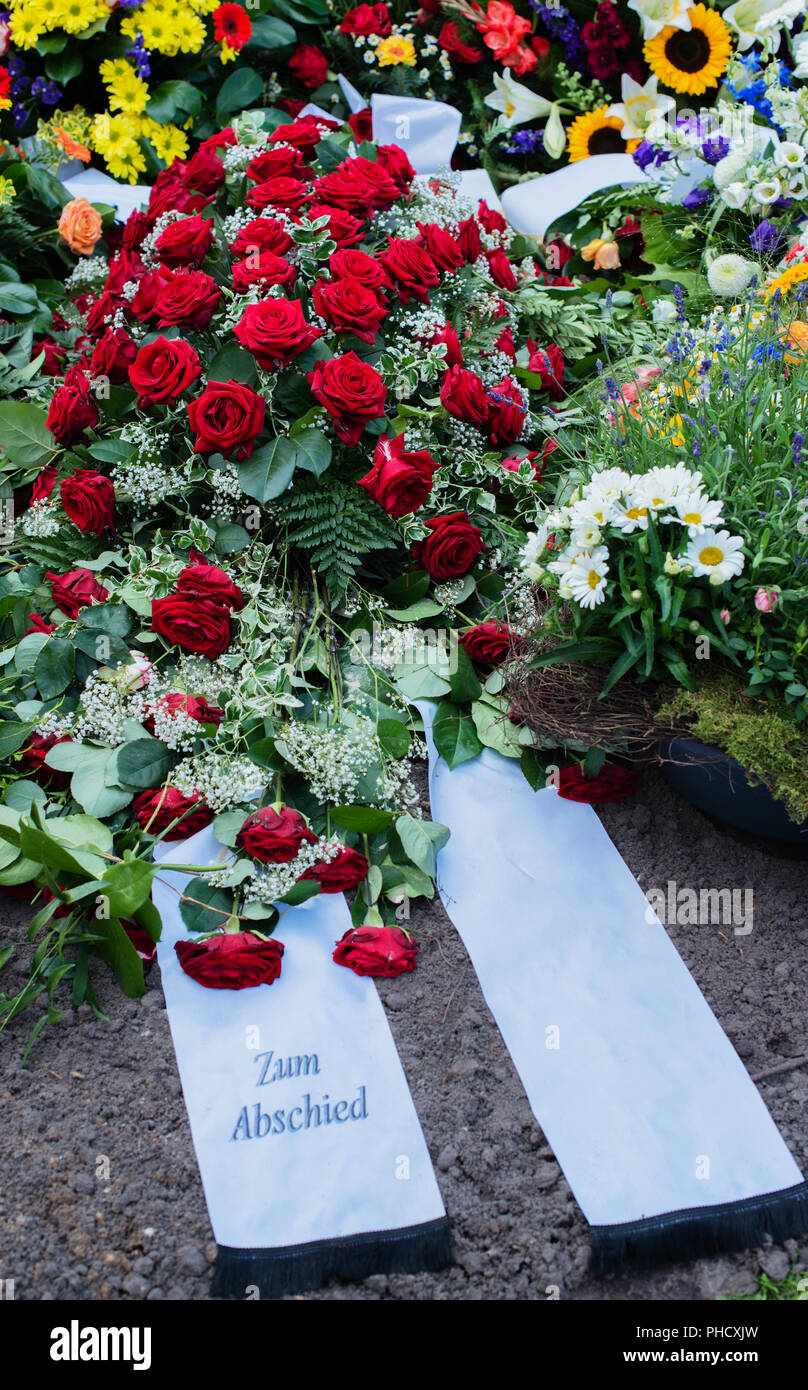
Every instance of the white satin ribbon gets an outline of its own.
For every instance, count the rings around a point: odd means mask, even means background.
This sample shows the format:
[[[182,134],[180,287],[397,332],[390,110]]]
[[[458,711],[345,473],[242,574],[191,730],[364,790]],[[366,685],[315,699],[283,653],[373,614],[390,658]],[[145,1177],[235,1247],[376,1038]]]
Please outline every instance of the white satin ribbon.
[[[614,185],[630,185],[646,181],[645,175],[629,154],[606,154],[574,162],[557,171],[512,186],[503,193],[501,203],[504,214],[515,230],[541,237],[555,220],[574,209],[593,193]]]

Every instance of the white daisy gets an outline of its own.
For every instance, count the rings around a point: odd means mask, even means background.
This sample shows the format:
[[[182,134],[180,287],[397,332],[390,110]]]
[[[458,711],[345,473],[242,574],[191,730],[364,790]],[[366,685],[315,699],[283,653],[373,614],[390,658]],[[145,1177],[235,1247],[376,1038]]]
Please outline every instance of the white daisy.
[[[716,500],[712,500],[698,490],[678,497],[675,504],[679,519],[687,528],[690,538],[699,535],[707,529],[723,523],[722,503]]]
[[[685,558],[692,565],[694,577],[708,576],[711,583],[719,584],[740,574],[744,567],[745,560],[742,551],[743,542],[740,537],[733,536],[726,530],[716,531],[712,529],[707,529],[690,540]]]
[[[640,490],[632,490],[624,502],[616,506],[613,520],[615,525],[625,534],[631,534],[637,530],[647,530],[648,522],[649,507]]]
[[[576,562],[566,574],[565,581],[579,607],[590,609],[605,601],[606,577],[609,568],[607,548],[602,546],[592,551],[584,551],[577,557]]]

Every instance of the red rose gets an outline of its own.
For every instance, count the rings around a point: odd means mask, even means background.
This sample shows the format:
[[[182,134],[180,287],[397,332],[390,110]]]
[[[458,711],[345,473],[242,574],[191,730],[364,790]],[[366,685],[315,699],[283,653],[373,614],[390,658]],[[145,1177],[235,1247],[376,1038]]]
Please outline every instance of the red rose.
[[[324,53],[315,45],[303,44],[297,48],[288,63],[289,69],[296,79],[307,89],[312,89],[320,86],[325,82],[328,71],[328,61]]]
[[[291,287],[297,275],[296,268],[284,258],[271,252],[262,252],[256,255],[250,255],[244,261],[238,262],[233,266],[233,286],[236,291],[243,292],[255,284],[267,286],[276,285]]]
[[[107,528],[114,531],[116,526],[116,503],[114,487],[109,479],[90,469],[77,471],[60,483],[60,493],[62,506],[69,519],[83,532],[99,535]]]
[[[46,420],[46,425],[60,444],[68,446],[81,439],[87,430],[96,427],[99,415],[97,404],[92,394],[90,382],[78,367],[73,367],[66,375],[63,384],[54,392]]]
[[[349,930],[334,947],[333,958],[336,963],[350,968],[357,975],[390,978],[415,969],[417,952],[420,944],[398,928],[365,926]]]
[[[279,176],[293,176],[299,179],[304,176],[305,168],[301,152],[289,145],[262,151],[252,159],[246,170],[247,177],[258,183],[262,183]]]
[[[295,859],[304,843],[317,844],[317,838],[309,829],[300,813],[288,806],[281,807],[280,813],[269,805],[251,814],[244,822],[236,837],[236,845],[252,858],[264,863],[287,863]]]
[[[191,428],[196,434],[194,449],[195,453],[220,453],[223,457],[241,460],[250,457],[255,440],[263,429],[266,401],[249,386],[231,379],[226,382],[209,382],[202,394],[189,403],[187,409]]]
[[[430,534],[413,547],[413,558],[439,583],[463,576],[471,567],[477,556],[484,548],[480,531],[470,522],[466,512],[459,511],[448,515],[431,519],[426,522]]]
[[[160,234],[155,243],[157,258],[166,265],[173,267],[177,266],[198,265],[203,261],[212,243],[214,230],[213,219],[192,215],[169,224]]]
[[[230,249],[235,257],[251,257],[266,252],[281,256],[293,243],[293,239],[286,229],[283,222],[276,219],[260,217],[248,222],[239,232]]]
[[[131,919],[121,919],[121,925],[139,957],[145,965],[151,964],[156,958],[156,944],[148,932],[141,928]]]
[[[66,787],[70,781],[71,774],[52,769],[45,762],[46,755],[56,744],[71,741],[68,736],[41,735],[34,732],[27,743],[20,751],[19,767],[26,776],[44,787]]]
[[[291,123],[277,127],[268,137],[269,143],[273,145],[282,143],[291,145],[304,152],[313,150],[320,141],[335,130],[339,129],[340,122],[310,115],[306,115]]]
[[[565,799],[589,803],[622,802],[635,793],[639,773],[616,764],[606,764],[595,777],[586,777],[577,763],[560,768],[559,777],[558,794]]]
[[[474,661],[484,665],[494,666],[513,653],[517,640],[507,625],[501,621],[492,619],[476,625],[460,636],[460,641],[468,654]]]
[[[199,148],[212,149],[227,148],[232,146],[237,143],[237,137],[232,127],[227,127],[222,130],[217,132],[200,142]]]
[[[419,236],[417,240],[418,244],[424,248],[439,269],[448,272],[453,271],[464,264],[464,256],[456,240],[436,223],[425,224],[418,223]]]
[[[447,367],[462,366],[463,358],[459,338],[453,327],[448,323],[441,329],[436,331],[427,339],[418,338],[419,342],[429,345],[446,344],[447,351],[443,360]]]
[[[128,307],[125,301],[119,296],[103,292],[85,311],[85,321],[88,334],[91,338],[96,338],[104,334],[107,330],[110,320],[117,311]]]
[[[223,709],[210,705],[204,698],[185,694],[176,690],[159,697],[156,706],[161,712],[172,717],[179,712],[186,713],[188,717],[201,724],[213,724],[218,727],[223,717]],[[154,715],[150,715],[142,721],[145,728],[151,733],[155,733]]]
[[[517,286],[517,280],[506,252],[500,248],[486,252],[486,259],[488,263],[489,272],[494,283],[505,290],[515,290]]]
[[[245,601],[241,590],[224,570],[203,560],[198,560],[182,570],[177,581],[177,591],[182,594],[208,599],[226,607],[239,611],[243,609]]]
[[[498,210],[490,208],[484,200],[480,199],[478,204],[477,219],[488,234],[501,233],[508,230],[508,224],[506,219]]]
[[[127,250],[136,251],[144,239],[152,230],[152,219],[139,209],[134,209],[123,226],[122,241],[122,247]]]
[[[220,291],[214,280],[204,272],[197,270],[175,272],[162,266],[144,277],[132,302],[132,312],[141,320],[153,318],[160,327],[184,324],[197,331],[207,326],[220,301]]]
[[[327,236],[336,242],[338,248],[350,247],[363,240],[364,234],[364,225],[362,219],[352,216],[349,212],[320,203],[313,203],[308,210],[309,219],[313,220],[328,216],[328,223],[325,229]]]
[[[528,339],[527,344],[529,352],[528,369],[541,377],[542,387],[548,390],[553,399],[560,400],[564,395],[563,383],[565,366],[563,354],[557,346],[551,343],[544,349],[540,349],[535,341]]]
[[[458,227],[457,241],[467,263],[473,264],[482,253],[482,243],[479,226],[475,217],[471,216],[460,223]]]
[[[234,330],[235,335],[244,347],[254,354],[258,364],[270,371],[279,364],[285,364],[310,347],[313,342],[322,336],[321,330],[308,323],[304,317],[300,299],[291,301],[278,297],[271,297],[254,305],[248,305]]]
[[[365,214],[370,210],[382,210],[390,206],[400,198],[400,190],[394,179],[381,164],[369,160],[362,156],[345,159],[336,169],[318,178],[314,185],[317,198],[325,203],[349,212],[357,212]]]
[[[406,452],[403,433],[392,437],[384,436],[377,441],[372,470],[358,482],[378,504],[395,519],[414,511],[422,505],[431,491],[433,473],[439,466],[426,450]]]
[[[529,451],[522,456],[514,455],[509,456],[502,460],[502,467],[508,471],[517,472],[521,464],[526,460],[532,465],[532,475],[537,482],[541,480],[542,472],[541,464],[534,462],[538,456],[537,451]],[[558,446],[548,439],[547,444],[553,444],[553,448]],[[545,460],[547,455],[547,450],[545,445]]]
[[[318,360],[307,376],[313,397],[322,404],[334,418],[336,433],[343,442],[355,447],[368,421],[383,416],[386,398],[386,389],[380,374],[352,351],[325,361]]]
[[[58,376],[62,374],[67,356],[67,349],[52,339],[45,338],[35,342],[31,352],[31,361],[41,354],[45,354],[41,368],[42,374],[50,376]]]
[[[197,793],[187,796],[174,787],[165,787],[146,791],[137,796],[132,803],[132,810],[142,829],[155,836],[162,835],[169,841],[183,839],[196,833],[212,821],[214,813]],[[168,829],[176,819],[177,823],[172,829]]]
[[[121,294],[125,285],[131,281],[138,281],[146,272],[146,266],[138,254],[123,249],[119,255],[109,262],[109,272],[103,289],[107,294],[117,295]]]
[[[185,178],[188,188],[193,189],[204,195],[213,195],[225,181],[226,175],[224,164],[213,149],[200,147],[188,163],[185,172]]]
[[[475,46],[464,43],[459,36],[454,22],[447,22],[443,26],[438,36],[438,44],[447,52],[452,53],[459,62],[475,64],[481,61],[484,56],[483,51]]]
[[[201,362],[194,348],[187,342],[181,339],[169,340],[162,336],[140,348],[129,374],[131,384],[140,397],[138,403],[141,408],[148,402],[159,402],[175,400],[202,374]]]
[[[57,468],[52,465],[46,465],[37,476],[32,486],[31,503],[46,499],[52,494],[57,478]]]
[[[339,27],[340,32],[353,35],[386,37],[390,35],[392,27],[389,12],[385,3],[368,4],[363,3],[348,11],[341,21]]]
[[[284,209],[296,210],[302,207],[312,196],[308,186],[295,177],[279,175],[254,186],[247,195],[246,202],[249,207],[259,210],[269,206]]]
[[[225,651],[231,639],[229,610],[218,602],[192,594],[175,593],[163,598],[152,600],[152,629],[181,648],[215,659]]]
[[[39,613],[33,613],[28,615],[29,624],[25,631],[25,635],[36,632],[40,632],[49,634],[57,630],[58,624],[46,621]]]
[[[123,329],[108,328],[103,337],[98,340],[91,355],[88,371],[91,378],[107,377],[112,384],[123,384],[128,380],[130,368],[135,359],[138,347],[132,337]]]
[[[429,301],[428,289],[438,286],[440,279],[435,263],[427,252],[413,240],[388,236],[388,248],[379,253],[378,259],[390,278],[401,302],[407,305],[412,297],[424,303]]]
[[[265,984],[270,985],[280,976],[284,944],[273,939],[267,939],[250,932],[224,932],[197,941],[185,940],[175,943],[175,951],[181,967],[188,976],[206,988],[239,990]]]
[[[487,422],[489,411],[489,401],[482,382],[475,373],[460,366],[452,366],[447,371],[442,384],[440,394],[441,403],[451,415],[479,427]]]
[[[329,269],[333,281],[348,279],[358,280],[367,288],[379,293],[382,298],[387,279],[385,272],[375,259],[362,251],[343,249],[332,253],[329,258]]]
[[[318,280],[313,286],[313,301],[316,312],[338,333],[350,332],[372,345],[378,330],[388,311],[385,303],[380,301],[378,294],[355,279],[346,278],[330,283]]]
[[[365,107],[349,116],[347,122],[355,137],[358,142],[371,141],[373,133],[371,107]]]
[[[61,575],[57,575],[51,572],[46,572],[46,579],[50,582],[52,597],[59,608],[69,619],[75,619],[81,609],[96,602],[104,602],[108,597],[108,590],[100,584],[89,569],[78,568]]]
[[[276,107],[290,116],[295,120],[299,117],[301,112],[307,104],[305,98],[298,98],[288,97],[286,98],[278,98],[274,101]]]
[[[378,145],[377,150],[377,163],[390,177],[396,185],[400,193],[407,193],[416,175],[416,172],[403,149],[396,145]]]
[[[495,445],[507,445],[515,442],[519,437],[523,429],[526,413],[526,408],[520,388],[509,376],[488,390],[489,405],[488,434],[491,443]]]
[[[333,860],[320,862],[307,869],[300,877],[300,881],[315,881],[319,883],[323,893],[349,892],[367,877],[369,865],[366,859],[360,852],[344,846]]]
[[[515,360],[516,354],[512,331],[510,325],[501,332],[494,345],[497,350]]]

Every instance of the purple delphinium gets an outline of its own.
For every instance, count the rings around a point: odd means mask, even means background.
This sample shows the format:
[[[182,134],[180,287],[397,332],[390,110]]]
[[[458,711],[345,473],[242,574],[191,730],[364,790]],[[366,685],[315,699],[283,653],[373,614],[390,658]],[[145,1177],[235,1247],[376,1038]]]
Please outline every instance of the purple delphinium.
[[[525,128],[513,132],[510,145],[504,147],[507,153],[516,154],[529,154],[540,148],[543,142],[543,131]]]
[[[13,108],[13,115],[16,128],[19,129],[24,126],[27,119],[28,113],[26,107],[21,103],[17,103]]]
[[[56,106],[62,95],[62,88],[55,82],[50,82],[42,76],[37,76],[31,84],[31,96],[39,100],[45,105]]]
[[[763,219],[748,236],[749,245],[757,252],[763,254],[776,252],[782,240],[782,234],[776,224]]]
[[[710,203],[714,196],[713,190],[706,187],[698,187],[691,190],[682,201],[682,206],[688,210],[695,210]]]
[[[685,322],[687,317],[684,306],[685,294],[683,287],[678,283],[673,286],[673,293],[676,306],[676,317],[678,322]]]
[[[792,438],[791,447],[793,462],[798,467],[802,464],[803,458],[804,434],[796,431]]]
[[[132,47],[126,50],[126,56],[133,58],[140,78],[147,79],[151,73],[149,58],[150,54],[146,48],[142,33],[138,33],[135,38]]]
[[[580,71],[586,71],[584,50],[580,38],[580,28],[570,13],[560,4],[547,5],[538,0],[530,0],[531,5],[551,37],[562,43],[564,47],[564,60],[570,66]]]

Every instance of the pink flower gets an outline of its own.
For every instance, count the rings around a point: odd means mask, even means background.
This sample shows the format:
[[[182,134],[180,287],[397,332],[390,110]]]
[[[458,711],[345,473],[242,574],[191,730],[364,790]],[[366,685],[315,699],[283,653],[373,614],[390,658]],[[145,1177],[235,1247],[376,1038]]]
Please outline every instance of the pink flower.
[[[637,369],[635,375],[638,386],[641,391],[647,390],[661,374],[661,368],[649,365],[645,365]]]
[[[723,623],[727,626],[730,624],[731,618],[730,611],[725,608],[721,610],[719,615]]]
[[[757,590],[755,595],[754,602],[756,609],[763,613],[773,612],[779,602],[780,596],[777,589],[768,589],[762,587]]]

